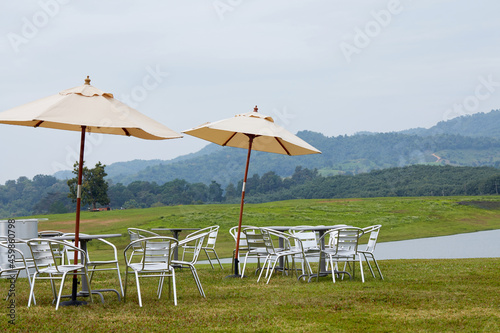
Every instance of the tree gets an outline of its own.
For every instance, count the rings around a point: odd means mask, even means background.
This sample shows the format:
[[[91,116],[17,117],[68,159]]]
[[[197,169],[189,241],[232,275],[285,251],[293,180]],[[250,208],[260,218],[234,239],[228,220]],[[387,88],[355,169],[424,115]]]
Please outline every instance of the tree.
[[[226,201],[229,201],[233,199],[234,198],[236,198],[237,194],[236,188],[233,183],[229,183],[225,190],[225,197]]]
[[[91,205],[92,209],[96,209],[96,204],[98,203],[104,206],[109,205],[110,201],[107,193],[108,189],[108,183],[103,178],[108,175],[105,171],[105,166],[98,162],[93,169],[89,169],[83,165],[81,197],[82,205]],[[78,179],[76,177],[67,181],[70,191],[68,197],[72,199],[74,203],[77,198],[77,185]],[[78,162],[74,164],[73,173],[78,176]]]
[[[211,202],[221,202],[223,197],[222,198],[223,191],[220,185],[215,181],[211,181],[211,183],[208,188],[208,200]]]

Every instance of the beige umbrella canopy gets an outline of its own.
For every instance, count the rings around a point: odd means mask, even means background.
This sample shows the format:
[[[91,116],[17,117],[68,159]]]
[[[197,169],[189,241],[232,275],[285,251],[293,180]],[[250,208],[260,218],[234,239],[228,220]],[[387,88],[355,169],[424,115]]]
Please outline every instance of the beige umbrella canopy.
[[[239,277],[238,266],[239,243],[240,239],[245,192],[250,156],[252,150],[268,152],[289,155],[301,155],[321,153],[320,151],[301,139],[274,123],[272,117],[260,114],[256,105],[253,112],[236,115],[235,117],[205,124],[182,132],[220,145],[242,148],[248,149],[246,165],[243,183],[240,210],[234,265],[235,272],[233,277]]]
[[[65,90],[57,94],[22,105],[0,113],[0,123],[36,127],[40,127],[76,131],[82,131],[82,126],[86,126],[86,132],[95,132],[109,134],[132,136],[144,139],[155,140],[178,138],[182,137],[180,134],[157,122],[115,99],[111,93],[106,93],[90,85],[90,80],[87,76],[84,85]]]
[[[285,129],[275,124],[272,117],[263,115],[259,113],[257,107],[253,110],[255,111],[236,115],[235,117],[204,124],[192,129],[187,130],[182,132],[190,135],[221,145],[248,149],[249,145],[249,135],[253,136],[252,150],[291,155],[289,156],[312,154],[321,152],[303,140],[294,135]]]
[[[81,199],[82,169],[85,139],[85,133],[89,132],[131,136],[149,140],[157,140],[181,138],[180,134],[157,122],[115,99],[112,94],[104,92],[90,85],[90,80],[88,75],[84,85],[65,90],[57,94],[16,107],[0,113],[0,123],[34,127],[43,127],[81,132],[80,156],[79,165],[75,235],[75,244],[79,244],[79,234]],[[78,259],[75,250],[75,263]],[[75,295],[72,300],[76,302]]]

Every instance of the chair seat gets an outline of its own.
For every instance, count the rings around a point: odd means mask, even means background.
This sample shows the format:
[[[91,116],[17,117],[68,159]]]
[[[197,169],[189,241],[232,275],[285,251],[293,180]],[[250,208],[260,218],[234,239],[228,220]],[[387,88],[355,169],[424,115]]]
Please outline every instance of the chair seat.
[[[57,268],[54,266],[50,266],[45,268],[39,269],[39,273],[47,274],[62,273],[63,273],[71,271],[83,269],[85,267],[82,265],[58,265]]]
[[[115,264],[117,263],[117,260],[112,260],[108,261],[89,261],[88,264],[89,266],[98,265]]]
[[[142,263],[131,263],[129,266],[132,270],[137,271],[152,271],[150,272],[168,270],[172,269],[172,267],[165,263],[147,263],[143,265]]]

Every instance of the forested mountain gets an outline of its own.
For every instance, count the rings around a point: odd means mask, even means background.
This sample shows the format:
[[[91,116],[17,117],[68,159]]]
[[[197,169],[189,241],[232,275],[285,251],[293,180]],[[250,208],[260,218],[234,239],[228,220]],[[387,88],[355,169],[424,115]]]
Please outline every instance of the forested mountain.
[[[282,177],[290,177],[297,166],[318,170],[321,175],[352,175],[392,167],[402,167],[415,164],[470,166],[500,166],[500,110],[495,110],[486,114],[480,113],[444,121],[429,129],[416,129],[399,132],[385,133],[364,133],[348,136],[327,137],[322,134],[309,131],[300,131],[297,135],[320,150],[323,154],[290,157],[262,152],[252,152],[250,168],[250,174],[262,174],[271,171]],[[107,166],[108,180],[113,184],[121,183],[126,185],[134,181],[147,181],[162,184],[178,178],[193,183],[200,182],[209,185],[213,180],[225,187],[230,183],[237,183],[242,177],[247,152],[243,149],[219,146],[210,144],[196,153],[183,156],[167,161],[138,161],[115,163]]]
[[[271,171],[282,177],[290,177],[297,166],[318,170],[321,175],[336,175],[340,174],[351,175],[392,167],[402,167],[415,164],[470,166],[500,166],[500,110],[495,110],[488,113],[478,113],[441,122],[429,129],[414,129],[400,132],[386,133],[364,133],[348,136],[327,137],[322,134],[309,131],[298,132],[298,136],[322,151],[322,155],[311,155],[292,157],[260,152],[252,152],[250,167],[250,174],[262,174]],[[160,185],[178,178],[193,183],[200,182],[209,185],[213,180],[225,187],[230,183],[237,183],[242,177],[246,155],[246,150],[209,144],[197,153],[181,156],[172,160],[135,161],[115,163],[107,166],[108,180],[113,184],[121,183],[127,185],[134,181],[156,182]],[[57,174],[58,178],[64,179],[69,175]]]
[[[491,137],[500,139],[500,128],[499,124],[500,118],[500,110],[493,110],[488,113],[478,113],[471,115],[466,115],[446,121],[441,121],[436,125],[428,129],[418,128],[402,131],[401,134],[414,134],[423,136],[427,136],[443,134],[455,134],[459,133],[464,136],[477,137]]]
[[[292,176],[296,166],[312,169],[318,169],[321,175],[356,174],[392,167],[401,167],[416,164],[451,165],[462,166],[498,166],[500,162],[500,140],[495,138],[478,137],[476,138],[445,134],[430,136],[423,136],[394,133],[361,134],[350,136],[327,137],[316,132],[304,131],[297,135],[322,151],[322,155],[288,156],[259,152],[252,152],[250,167],[250,174],[256,173],[261,175],[271,170],[282,177]],[[236,183],[242,178],[246,156],[246,150],[212,145],[215,149],[209,154],[174,162],[152,165],[134,174],[110,175],[112,183],[128,184],[134,181],[153,181],[161,184],[178,178],[193,183],[199,182],[207,184],[214,180],[224,187],[231,183]]]

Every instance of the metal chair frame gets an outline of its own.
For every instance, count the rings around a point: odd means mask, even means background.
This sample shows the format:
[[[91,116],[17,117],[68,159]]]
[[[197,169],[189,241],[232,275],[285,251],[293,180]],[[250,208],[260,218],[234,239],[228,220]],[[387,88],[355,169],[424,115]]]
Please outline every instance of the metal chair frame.
[[[123,299],[126,300],[128,275],[133,273],[135,277],[138,295],[139,306],[142,307],[142,299],[139,278],[159,278],[159,282],[157,291],[158,299],[160,299],[162,294],[164,278],[169,277],[169,296],[171,296],[173,288],[174,305],[177,305],[177,299],[175,275],[175,271],[172,265],[172,257],[174,248],[178,246],[178,242],[176,238],[161,236],[141,238],[128,244],[124,251],[124,256],[126,264],[124,294]],[[141,257],[134,261],[134,256],[127,257],[127,252],[134,251],[139,247],[141,248]]]
[[[77,275],[84,276],[89,282],[87,267],[87,259],[84,251],[66,242],[40,238],[34,238],[26,242],[31,251],[35,267],[35,272],[33,276],[28,305],[30,307],[32,298],[34,301],[34,288],[37,279],[42,280],[50,280],[54,299],[57,299],[56,306],[56,310],[58,309],[66,277],[69,272],[70,276]],[[82,261],[81,263],[69,265],[65,264],[59,264],[56,249],[57,247],[63,252],[65,247],[69,248],[73,251],[77,251]],[[61,280],[58,294],[56,291],[54,280]],[[93,302],[91,289],[89,284],[89,296],[92,302]]]

